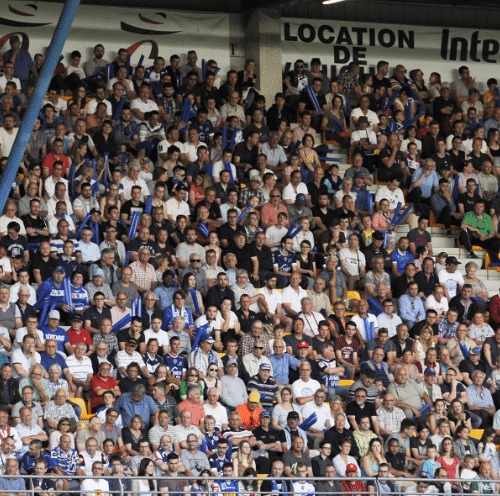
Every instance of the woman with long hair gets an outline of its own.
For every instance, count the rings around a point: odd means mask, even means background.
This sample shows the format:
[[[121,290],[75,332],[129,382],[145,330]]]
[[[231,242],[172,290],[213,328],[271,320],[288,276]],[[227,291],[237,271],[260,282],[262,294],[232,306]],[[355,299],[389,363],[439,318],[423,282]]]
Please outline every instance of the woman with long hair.
[[[367,454],[360,459],[360,466],[366,476],[371,477],[375,477],[378,473],[379,465],[382,463],[387,463],[383,451],[382,442],[377,438],[373,438],[369,444],[369,449]]]
[[[441,454],[436,459],[447,472],[448,478],[453,479],[459,479],[459,469],[460,461],[455,452],[455,447],[453,441],[451,437],[448,436],[443,439],[439,452]]]
[[[193,367],[189,367],[187,371],[185,380],[181,382],[180,387],[180,392],[179,390],[181,400],[184,401],[187,397],[187,389],[192,385],[197,385],[200,389],[200,395],[203,395],[203,387],[201,382],[199,378],[199,373],[197,369]]]
[[[479,466],[478,454],[474,443],[469,436],[471,431],[466,425],[460,425],[455,431],[454,438],[455,440],[454,445],[456,454],[460,461],[460,466],[464,466],[464,458],[466,454],[471,454],[475,459],[475,467]]]
[[[69,155],[76,167],[75,177],[81,174],[80,170],[83,166],[87,167],[88,148],[88,144],[80,140],[75,140],[70,150]]]
[[[307,132],[302,139],[302,148],[299,149],[299,156],[301,167],[309,170],[308,176],[312,177],[312,174],[317,167],[321,167],[321,163],[315,150],[313,150],[314,143],[314,139],[312,135]]]
[[[244,441],[239,444],[238,454],[233,459],[233,472],[235,477],[242,477],[244,472],[249,468],[256,469],[256,464],[252,457],[252,450],[249,441]]]
[[[348,129],[343,108],[344,103],[340,94],[336,94],[332,99],[330,108],[323,116],[321,124],[321,131],[326,132],[326,141],[335,140],[344,148],[349,148],[350,143],[349,136],[350,138],[350,133]],[[337,125],[340,124],[340,129]]]
[[[392,223],[392,216],[389,210],[389,201],[384,198],[379,203],[379,208],[373,216],[373,221],[372,223],[373,227],[376,231],[385,232],[387,233],[387,249],[392,251],[395,247],[396,243],[396,234],[398,230],[399,226],[394,226]]]
[[[145,458],[141,460],[138,471],[138,478],[132,480],[132,492],[133,496],[154,496],[157,492],[157,482],[155,478],[155,469],[153,460],[150,458]]]
[[[196,319],[205,314],[205,311],[201,294],[196,288],[196,276],[191,272],[187,272],[183,277],[181,285],[181,289],[185,297],[185,306],[190,310],[193,315],[193,318]],[[196,298],[198,305],[199,313],[198,311],[191,290],[194,290]]]
[[[440,74],[436,72],[432,72],[430,75],[429,80],[429,85],[428,89],[430,94],[431,99],[435,99],[441,96],[440,94],[441,86],[441,76]]]
[[[79,113],[77,117],[86,118],[88,110],[88,104],[86,96],[87,92],[86,87],[82,84],[77,86],[76,86],[73,92],[72,97],[67,103],[68,110],[73,103],[77,104],[79,108]]]
[[[411,348],[406,348],[403,353],[402,358],[400,363],[396,364],[394,372],[395,372],[400,368],[404,368],[407,372],[407,377],[410,379],[420,383],[422,380],[417,367],[414,362],[416,361],[416,354]]]
[[[316,263],[314,254],[311,250],[312,248],[311,243],[308,239],[304,239],[300,244],[300,253],[295,253],[295,257],[297,264],[297,270],[302,276],[301,286],[305,289],[312,289],[316,275]]]
[[[463,403],[457,398],[451,401],[450,406],[448,412],[448,418],[450,422],[450,431],[453,435],[459,427],[463,426],[467,426],[472,431],[472,427],[471,418],[468,412],[464,408]]]
[[[196,204],[205,199],[205,189],[210,186],[211,179],[205,171],[199,171],[195,176],[190,186],[189,193],[189,204],[193,209]]]
[[[250,58],[245,60],[244,69],[238,72],[238,76],[237,83],[241,87],[253,87],[256,85],[258,76],[255,72],[256,63],[254,59]]]
[[[223,343],[225,347],[229,338],[236,338],[236,336],[243,336],[244,334],[241,328],[238,318],[235,313],[231,310],[232,304],[230,298],[223,298],[220,304],[219,311],[216,318],[218,329],[215,330],[215,341]]]
[[[147,437],[147,429],[144,428],[145,424],[143,419],[140,415],[136,414],[131,417],[130,422],[128,427],[123,428],[122,433],[123,442],[126,450],[129,455],[132,456],[139,454],[139,440],[142,438]]]
[[[116,206],[121,211],[121,201],[119,197],[119,184],[115,182],[111,182],[107,190],[105,195],[101,197],[100,202],[100,211],[105,221],[109,220],[109,214],[108,209],[112,206]]]
[[[431,435],[437,434],[439,429],[438,427],[438,423],[440,419],[447,419],[447,414],[445,401],[443,399],[439,399],[434,402],[433,407],[434,405],[434,410],[427,420],[427,424],[428,424]]]
[[[424,325],[421,330],[419,335],[416,340],[414,344],[413,350],[416,356],[416,360],[425,360],[425,356],[428,349],[435,347],[434,336],[432,326],[428,325]]]
[[[272,415],[272,420],[271,427],[276,430],[280,431],[284,429],[287,425],[287,417],[290,412],[295,410],[293,403],[293,399],[292,390],[290,386],[285,386],[281,391],[280,397],[277,405],[273,408]]]

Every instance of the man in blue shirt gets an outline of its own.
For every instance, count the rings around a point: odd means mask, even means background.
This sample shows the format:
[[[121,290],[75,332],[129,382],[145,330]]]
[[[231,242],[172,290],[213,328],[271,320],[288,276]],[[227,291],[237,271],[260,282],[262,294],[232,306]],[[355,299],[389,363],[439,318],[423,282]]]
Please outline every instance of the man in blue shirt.
[[[399,248],[392,251],[390,255],[393,262],[392,269],[392,274],[396,277],[400,277],[404,272],[406,265],[410,263],[414,262],[414,258],[410,251],[408,250],[409,246],[409,239],[403,235],[399,240]]]
[[[72,348],[68,337],[66,332],[63,328],[59,327],[60,315],[59,310],[52,310],[48,316],[48,325],[43,326],[41,329],[43,331],[45,340],[54,339],[57,343],[58,352],[65,356],[65,353],[72,354]]]
[[[420,216],[420,204],[430,205],[430,199],[434,191],[436,191],[439,185],[439,180],[437,174],[434,169],[435,163],[430,157],[424,161],[423,167],[415,171],[412,177],[412,184],[409,192],[406,198],[408,202],[414,202],[414,207],[415,215]]]
[[[213,146],[214,130],[212,123],[208,119],[208,110],[203,107],[198,109],[196,117],[190,121],[191,127],[197,129],[199,133],[199,140],[204,143],[208,146]]]
[[[407,293],[401,296],[399,300],[399,314],[404,323],[411,329],[415,323],[424,320],[426,315],[422,300],[418,295],[418,283],[414,281],[409,283]]]
[[[115,407],[121,412],[124,425],[129,425],[131,417],[136,414],[140,415],[144,422],[144,427],[149,429],[150,419],[158,408],[152,398],[146,395],[146,387],[142,384],[138,384],[133,387],[132,392],[122,394],[115,403]]]
[[[14,76],[20,80],[22,87],[21,89],[23,93],[30,76],[30,71],[35,78],[38,77],[38,73],[31,56],[27,51],[21,48],[21,41],[18,35],[11,36],[9,41],[12,49],[6,51],[3,56],[5,62],[9,61],[13,62],[15,67]]]

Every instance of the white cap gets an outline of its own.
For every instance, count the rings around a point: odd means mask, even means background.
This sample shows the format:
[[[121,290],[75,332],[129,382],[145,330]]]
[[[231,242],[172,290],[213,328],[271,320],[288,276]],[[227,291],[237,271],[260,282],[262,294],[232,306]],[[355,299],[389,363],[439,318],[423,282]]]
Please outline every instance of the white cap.
[[[48,318],[51,319],[60,319],[60,315],[59,311],[55,310],[53,310],[49,313]]]

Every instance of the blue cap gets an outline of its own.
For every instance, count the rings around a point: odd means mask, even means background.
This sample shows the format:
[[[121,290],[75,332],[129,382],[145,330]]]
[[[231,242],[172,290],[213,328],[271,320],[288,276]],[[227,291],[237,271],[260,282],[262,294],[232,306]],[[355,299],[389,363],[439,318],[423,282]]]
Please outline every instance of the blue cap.
[[[477,346],[469,348],[469,352],[470,354],[479,355],[481,354],[481,348]]]
[[[65,269],[63,266],[57,266],[54,270],[53,272],[61,272],[65,274],[66,274],[66,270]]]
[[[424,372],[424,375],[436,375],[436,373],[435,369],[431,367],[427,367]]]
[[[93,271],[93,277],[100,276],[104,277],[105,275],[104,270],[100,268],[98,268]]]
[[[271,364],[265,363],[261,363],[259,367],[262,370],[272,370],[271,366],[269,365]]]
[[[305,194],[301,193],[300,193],[296,195],[296,202],[297,204],[302,206],[307,204],[307,199]]]
[[[266,410],[264,410],[260,413],[259,418],[267,417],[271,417],[270,413]]]

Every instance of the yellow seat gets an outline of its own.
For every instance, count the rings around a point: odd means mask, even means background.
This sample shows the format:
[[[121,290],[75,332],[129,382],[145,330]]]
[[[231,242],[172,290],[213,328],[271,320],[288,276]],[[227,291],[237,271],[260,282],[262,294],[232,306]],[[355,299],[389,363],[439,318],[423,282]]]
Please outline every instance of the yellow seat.
[[[484,429],[473,429],[470,434],[470,437],[475,438],[473,439],[481,440],[482,437],[484,432]]]
[[[339,386],[347,386],[347,387],[352,385],[355,381],[354,380],[346,379],[340,379],[339,382]]]
[[[257,474],[257,477],[262,478],[266,478],[270,475],[268,474]]]
[[[218,353],[219,357],[222,358],[225,356],[226,356],[227,353]]]
[[[85,401],[81,398],[70,398],[70,401],[77,405],[81,408],[82,412],[80,416],[80,420],[88,420],[96,415],[87,413],[87,409],[85,403]]]
[[[352,299],[359,300],[361,299],[360,295],[358,291],[348,291],[347,293],[347,297]]]

